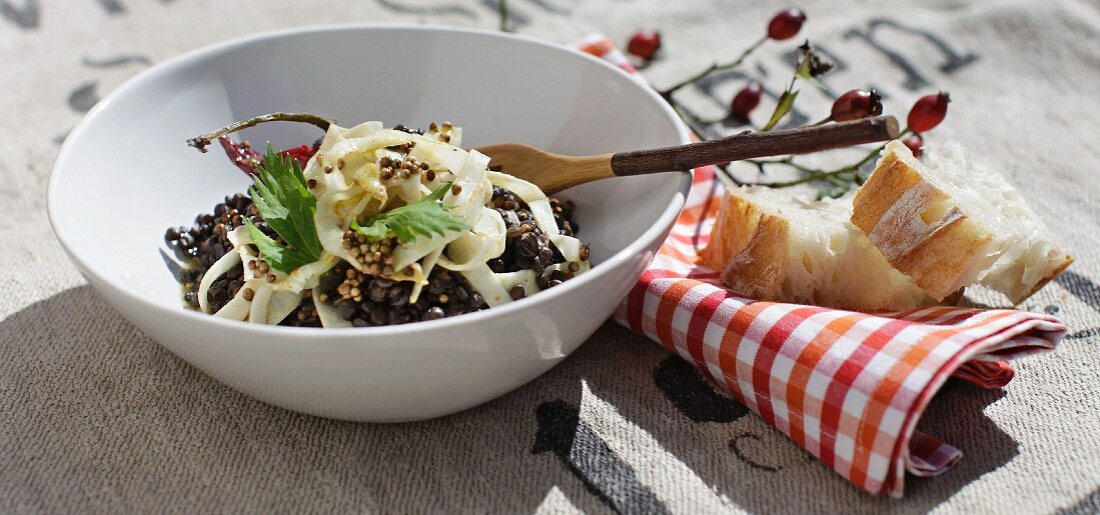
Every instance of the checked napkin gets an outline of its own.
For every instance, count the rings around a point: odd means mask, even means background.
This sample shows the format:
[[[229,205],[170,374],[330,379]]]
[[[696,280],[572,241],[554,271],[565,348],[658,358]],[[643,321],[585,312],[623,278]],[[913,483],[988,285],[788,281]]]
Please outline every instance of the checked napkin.
[[[928,477],[945,472],[963,456],[960,451],[914,428],[933,395],[952,375],[987,388],[1003,387],[1015,374],[1005,360],[1053,349],[1067,330],[1056,317],[1031,312],[934,307],[886,315],[870,315],[827,308],[751,300],[721,285],[716,272],[696,264],[698,250],[705,246],[725,192],[712,167],[697,168],[686,207],[646,272],[616,312],[617,321],[661,344],[694,365],[717,386],[784,433],[834,471],[870,493],[902,497],[905,472]],[[605,36],[594,35],[574,45],[640,77],[623,54]]]

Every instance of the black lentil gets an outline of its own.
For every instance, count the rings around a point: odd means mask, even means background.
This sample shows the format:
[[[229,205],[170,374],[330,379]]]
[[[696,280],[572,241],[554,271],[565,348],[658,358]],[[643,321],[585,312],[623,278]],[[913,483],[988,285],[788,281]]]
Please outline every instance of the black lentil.
[[[424,135],[424,130],[417,128],[409,128],[402,124],[397,124],[393,129],[397,131],[413,134]]]
[[[501,273],[530,269],[541,275],[549,265],[565,262],[563,257],[551,243],[548,235],[544,234],[535,222],[527,204],[512,192],[504,188],[494,187],[490,205],[501,213],[506,225],[506,247],[504,253],[498,258],[489,261],[488,264],[494,272]],[[573,202],[550,198],[551,207],[555,212],[555,218],[562,234],[573,236],[571,228],[574,208]],[[510,212],[515,213],[518,223],[506,214]],[[545,284],[540,284],[540,288],[546,288]]]
[[[395,281],[361,273],[345,262],[341,262],[323,277],[318,289],[321,301],[333,300],[332,305],[340,316],[356,327],[389,325],[436,319],[482,310],[488,307],[483,298],[461,275],[439,267],[434,268],[416,301],[411,303],[412,282]],[[243,194],[229,196],[215,206],[212,213],[197,215],[193,226],[169,228],[164,235],[167,245],[186,266],[179,271],[178,278],[183,287],[185,303],[192,309],[199,310],[198,287],[204,274],[217,260],[233,249],[227,235],[248,220],[277,241],[282,241],[260,216],[251,198]],[[491,206],[499,211],[507,226],[505,252],[487,263],[493,271],[499,273],[530,269],[539,274],[537,281],[541,289],[553,287],[572,277],[579,269],[579,263],[569,263],[565,269],[545,274],[546,267],[566,261],[535,223],[528,204],[505,188],[493,187]],[[243,284],[243,273],[240,267],[235,267],[212,283],[207,299],[214,313],[235,297]],[[306,291],[299,306],[280,325],[311,327],[322,327],[310,290]],[[550,197],[549,201],[561,235],[575,236],[578,229],[573,217],[575,205],[570,201]],[[429,181],[447,170],[430,170],[426,163],[410,163],[401,170],[409,174],[423,171]],[[250,264],[253,271],[261,275],[270,272],[267,263],[261,260]],[[528,295],[523,286],[515,286],[508,291],[513,300]],[[587,259],[590,251],[586,244],[580,251],[581,259]],[[398,126],[396,130],[419,134],[423,131]],[[371,263],[385,263],[371,250]],[[397,162],[384,158],[383,166],[401,166]],[[248,300],[256,294],[249,288],[243,293]],[[462,189],[454,184],[452,191],[457,195]],[[331,172],[334,166],[326,165],[325,172]],[[398,150],[408,151],[407,145]],[[265,278],[270,282],[274,275]]]
[[[338,297],[333,304],[339,315],[356,326],[375,326],[401,324],[424,320],[431,320],[484,309],[488,307],[461,275],[439,267],[434,268],[428,277],[428,285],[423,288],[415,302],[410,302],[413,284],[408,281],[395,281],[368,275],[359,275],[347,262],[340,262],[327,275],[338,278],[346,278],[350,272],[360,280],[360,289],[368,294],[356,300],[350,293],[343,295],[335,289],[332,295]],[[324,288],[333,281],[322,281],[320,288]],[[340,282],[341,287],[348,284]]]
[[[228,233],[243,224],[242,213],[252,217],[252,221],[267,234],[274,236],[274,232],[258,217],[251,199],[247,195],[238,194],[225,197],[223,202],[216,205],[211,214],[200,214],[195,219],[194,225],[189,228],[181,227],[168,229],[165,234],[165,243],[186,266],[179,271],[178,279],[183,286],[185,303],[193,309],[199,309],[198,288],[202,277],[209,268],[228,251],[233,248],[228,239]],[[217,311],[234,297],[243,284],[241,268],[235,267],[212,283],[207,299],[213,311]]]

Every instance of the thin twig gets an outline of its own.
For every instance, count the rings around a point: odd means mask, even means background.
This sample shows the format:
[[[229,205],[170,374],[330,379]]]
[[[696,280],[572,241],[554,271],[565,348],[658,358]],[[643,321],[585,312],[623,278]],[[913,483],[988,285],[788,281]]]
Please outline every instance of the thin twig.
[[[860,161],[853,166],[857,167],[857,168],[861,167],[875,157],[879,155],[886,146],[886,144],[883,144],[878,147],[869,153]],[[908,126],[901,131],[898,135],[896,139],[900,139],[912,132]]]
[[[699,119],[696,115],[678,103],[670,100],[671,105],[699,141],[705,141],[709,139],[706,134],[706,129],[698,123]],[[720,170],[726,179],[732,184],[736,186],[742,186],[744,183],[736,178],[729,169],[728,164],[716,164],[715,167]]]
[[[742,161],[751,164],[757,167],[758,173],[760,175],[767,175],[767,172],[765,166],[767,163],[757,160],[750,159]]]
[[[219,137],[264,123],[276,121],[284,121],[309,123],[327,131],[333,121],[314,114],[302,113],[292,113],[276,112],[233,123],[211,132],[187,140],[187,145],[195,148],[202,152],[207,152],[206,147]]]
[[[847,167],[829,171],[821,171],[809,174],[801,178],[789,181],[782,182],[760,183],[754,183],[754,185],[765,186],[775,188],[783,188],[820,180],[825,180],[831,177],[837,177],[845,173],[850,173],[856,170],[848,165]]]
[[[755,165],[763,172],[766,165],[785,165],[803,172],[810,173],[820,173],[825,172],[825,170],[807,167],[793,161],[793,156],[788,156],[784,158],[771,160],[759,159],[750,159],[745,161]]]
[[[767,41],[768,37],[764,36],[745,50],[733,61],[724,64],[714,63],[704,70],[665,89],[659,91],[660,95],[667,99],[671,99],[672,94],[686,86],[700,80],[717,71],[731,69],[738,66],[754,51]]]
[[[835,185],[850,188],[850,183],[842,180],[840,176],[847,173],[853,173],[852,181],[861,186],[866,179],[859,172],[863,166],[880,154],[886,145],[882,144],[870,152],[857,162],[834,170],[825,170],[807,167],[793,161],[793,156],[770,160],[746,160],[746,162],[756,165],[762,174],[766,165],[783,165],[791,167],[808,174],[798,179],[784,182],[766,183],[755,183],[759,185],[778,188],[788,187],[818,180],[826,180]],[[907,127],[898,134],[899,139],[912,131]]]
[[[785,165],[805,173],[818,174],[822,174],[826,172],[825,170],[810,168],[793,161],[793,156],[788,156],[784,158],[769,160],[756,159],[744,160],[744,162],[755,165],[761,175],[767,175],[766,165]],[[846,191],[849,184],[836,176],[829,176],[824,179],[836,186],[844,186]]]
[[[725,177],[734,185],[739,187],[745,185],[746,183],[736,178],[730,170],[729,167],[729,163],[715,165],[715,167],[722,171]]]
[[[842,186],[846,189],[844,191],[850,188],[850,184],[835,176],[831,176],[826,178],[826,180],[834,185],[838,186]]]
[[[706,198],[704,202],[702,211],[704,214],[708,212],[710,206],[716,195],[719,181],[712,181]],[[696,225],[692,240],[693,246],[696,250],[700,250],[698,245],[703,226],[707,219],[707,216],[701,216]]]
[[[711,124],[704,120],[689,109],[683,106],[678,103],[674,103],[674,107],[684,120],[685,124],[689,126],[700,140],[704,141],[711,138],[707,135],[707,126]]]
[[[687,127],[691,130],[695,137],[701,141],[705,141],[709,139],[706,128],[701,122],[700,118],[684,106],[676,102],[669,102],[674,110],[680,117]]]

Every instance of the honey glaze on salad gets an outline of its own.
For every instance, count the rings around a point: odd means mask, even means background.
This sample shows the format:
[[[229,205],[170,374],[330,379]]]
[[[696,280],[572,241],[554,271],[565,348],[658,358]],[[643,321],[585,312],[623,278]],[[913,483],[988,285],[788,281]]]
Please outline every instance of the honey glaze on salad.
[[[169,228],[164,240],[188,266],[179,273],[186,306],[214,316],[253,323],[327,327],[380,326],[436,319],[502,305],[554,286],[590,269],[588,246],[576,238],[572,203],[548,197],[535,185],[489,168],[489,156],[461,148],[461,129],[448,123],[431,125],[427,133],[398,126],[388,130],[379,122],[366,122],[347,129],[316,116],[277,113],[238,123],[188,142],[203,151],[216,138],[236,165],[255,179],[247,195],[231,195],[210,214],[199,214],[192,228]],[[307,121],[327,129],[318,142],[278,152],[269,147],[263,156],[246,143],[234,143],[225,134],[260,123],[279,120]]]

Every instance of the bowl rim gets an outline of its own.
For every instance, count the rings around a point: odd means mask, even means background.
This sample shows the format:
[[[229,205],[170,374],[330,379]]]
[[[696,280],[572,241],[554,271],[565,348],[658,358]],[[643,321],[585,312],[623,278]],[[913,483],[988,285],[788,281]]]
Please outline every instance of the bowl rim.
[[[660,237],[679,215],[687,200],[693,177],[692,173],[683,173],[679,180],[678,191],[653,225],[639,237],[578,278],[542,292],[525,302],[513,302],[493,308],[442,319],[405,324],[357,328],[333,328],[293,327],[251,323],[220,318],[186,309],[181,305],[174,309],[149,300],[118,284],[92,267],[75,251],[63,228],[59,227],[56,197],[62,169],[67,168],[73,146],[90,124],[118,98],[154,79],[196,62],[245,46],[294,35],[349,31],[400,30],[474,35],[498,39],[503,42],[529,44],[567,53],[610,71],[634,87],[641,88],[673,124],[681,144],[692,142],[689,130],[672,108],[656,91],[618,67],[604,60],[566,45],[534,37],[485,29],[429,24],[386,22],[313,25],[255,33],[207,45],[160,62],[132,77],[99,101],[70,132],[63,143],[53,164],[47,187],[47,213],[54,235],[79,270],[133,303],[145,306],[160,315],[193,320],[198,323],[209,323],[226,330],[250,331],[271,336],[307,335],[313,337],[327,335],[400,336],[425,330],[441,330],[465,324],[475,324],[489,317],[503,317],[561,296],[567,296],[587,282],[598,281],[639,253],[652,241]]]

